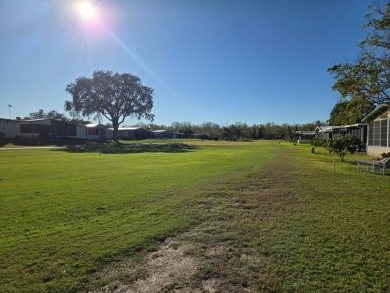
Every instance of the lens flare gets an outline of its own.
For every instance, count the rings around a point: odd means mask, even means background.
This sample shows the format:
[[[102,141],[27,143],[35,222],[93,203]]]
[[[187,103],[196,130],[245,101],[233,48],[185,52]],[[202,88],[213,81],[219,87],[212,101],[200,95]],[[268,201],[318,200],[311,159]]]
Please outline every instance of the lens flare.
[[[83,2],[82,2],[77,5],[77,10],[80,16],[85,20],[91,20],[95,17],[96,13],[96,12],[93,6],[90,2],[85,2],[87,1]]]

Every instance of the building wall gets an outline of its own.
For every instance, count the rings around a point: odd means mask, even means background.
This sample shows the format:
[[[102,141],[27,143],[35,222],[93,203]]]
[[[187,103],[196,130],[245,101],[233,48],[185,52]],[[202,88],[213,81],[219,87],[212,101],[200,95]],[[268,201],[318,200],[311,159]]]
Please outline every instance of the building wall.
[[[168,138],[172,138],[172,133],[168,131],[154,131],[153,134],[154,138],[163,138],[161,139]]]
[[[373,156],[377,157],[381,157],[381,154],[385,153],[389,153],[390,151],[390,147],[382,147],[372,146],[368,146],[367,149],[367,154]]]
[[[78,138],[85,139],[86,137],[86,127],[83,125],[77,125],[76,128],[76,137]]]
[[[0,119],[0,132],[4,133],[6,138],[12,139],[16,137],[17,135],[18,130],[17,126],[17,122],[15,121],[10,120],[6,119]]]
[[[138,140],[147,139],[152,137],[152,132],[148,130],[141,128],[119,128],[118,131],[118,139],[131,140]],[[107,131],[107,139],[112,139],[113,137],[113,130],[114,129],[110,128]]]
[[[20,121],[20,131],[19,135],[28,137],[29,135],[38,134],[40,138],[59,137],[76,137],[76,125],[65,122],[53,120],[54,119],[46,119],[44,120],[30,120]]]

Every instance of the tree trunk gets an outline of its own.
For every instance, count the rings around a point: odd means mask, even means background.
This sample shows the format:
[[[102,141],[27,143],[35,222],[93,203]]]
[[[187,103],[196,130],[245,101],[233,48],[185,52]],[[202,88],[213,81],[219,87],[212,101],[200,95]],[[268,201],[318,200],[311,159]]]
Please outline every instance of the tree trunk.
[[[119,144],[118,137],[118,131],[119,125],[118,121],[114,121],[114,120],[112,121],[113,125],[113,140],[118,144]]]

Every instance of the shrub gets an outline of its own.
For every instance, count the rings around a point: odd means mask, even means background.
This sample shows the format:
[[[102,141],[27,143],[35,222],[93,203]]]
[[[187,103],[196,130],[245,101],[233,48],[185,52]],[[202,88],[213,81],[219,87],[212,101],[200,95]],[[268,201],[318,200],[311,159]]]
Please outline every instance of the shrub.
[[[333,152],[338,154],[339,155],[341,160],[343,161],[346,154],[348,153],[352,154],[356,152],[360,147],[362,143],[360,139],[355,136],[351,135],[342,135],[333,139],[329,139],[326,147],[329,151],[331,153]]]
[[[312,139],[311,144],[311,145],[321,147],[326,147],[327,145],[327,140],[323,139],[316,138]]]

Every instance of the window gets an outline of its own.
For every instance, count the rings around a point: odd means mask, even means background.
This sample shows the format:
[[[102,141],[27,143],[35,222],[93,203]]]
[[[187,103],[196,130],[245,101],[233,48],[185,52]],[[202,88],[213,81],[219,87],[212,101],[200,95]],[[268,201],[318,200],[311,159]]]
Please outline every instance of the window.
[[[99,135],[100,133],[99,128],[87,128],[87,134],[90,135]]]

